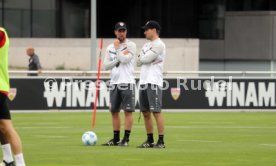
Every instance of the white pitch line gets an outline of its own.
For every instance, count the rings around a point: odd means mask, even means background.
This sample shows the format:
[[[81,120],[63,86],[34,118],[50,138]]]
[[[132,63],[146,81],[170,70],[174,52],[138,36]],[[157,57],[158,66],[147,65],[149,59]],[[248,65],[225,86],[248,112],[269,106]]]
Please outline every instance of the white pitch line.
[[[39,123],[34,124],[36,125],[60,125],[60,123],[54,122],[41,122]]]
[[[27,126],[19,126],[15,128],[31,129],[42,129],[40,128],[47,129],[65,129],[74,128],[72,127],[58,127],[44,126],[33,126],[31,127]]]
[[[43,127],[47,126],[51,126],[49,127],[54,126],[58,126],[62,124],[58,123],[54,123],[50,122],[48,123],[35,123],[31,125],[33,126],[37,126],[35,127],[41,126],[45,126]],[[28,123],[17,123],[18,126],[27,126],[31,124]]]
[[[178,140],[176,141],[183,142],[198,142],[211,143],[216,143],[221,142],[223,141],[219,141],[205,140]]]
[[[231,112],[276,112],[276,109],[162,109],[163,112],[170,112],[177,113],[181,112],[192,113],[200,113],[204,112],[209,113],[220,112],[218,113]],[[60,110],[56,109],[58,110],[11,110],[12,113],[58,113],[63,112],[61,113],[75,112],[79,113],[84,112],[91,112],[91,109],[71,110]],[[97,112],[102,113],[108,113],[109,111],[105,109],[103,110],[97,110]],[[139,112],[138,108],[136,112]]]
[[[52,139],[57,138],[66,138],[66,136],[54,136],[40,135],[35,135],[36,137],[45,138],[54,138]]]
[[[126,161],[141,161],[145,159],[137,159],[133,158],[129,158],[127,159],[121,159],[119,160]]]
[[[259,144],[262,146],[269,146],[276,147],[276,144]]]
[[[190,122],[190,124],[234,124],[234,122]]]
[[[276,125],[275,127],[270,127],[254,126],[164,126],[167,128],[177,128],[175,129],[179,128],[182,129],[180,128],[187,129],[276,129]]]

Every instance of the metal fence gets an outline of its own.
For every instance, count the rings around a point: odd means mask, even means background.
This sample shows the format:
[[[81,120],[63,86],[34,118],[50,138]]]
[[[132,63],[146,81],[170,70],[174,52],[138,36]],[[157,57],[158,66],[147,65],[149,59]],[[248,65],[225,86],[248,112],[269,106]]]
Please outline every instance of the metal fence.
[[[223,77],[244,78],[275,78],[276,76],[276,71],[166,71],[163,73],[165,78],[173,78],[182,77],[193,78],[216,77]],[[28,74],[38,74],[37,78],[38,77],[65,77],[63,76],[70,77],[91,77],[93,78],[97,76],[97,71],[74,71],[68,70],[70,71],[64,70],[46,70],[39,73],[35,71],[14,70],[9,72],[9,73],[12,78],[21,77],[35,77],[33,76],[28,76]],[[109,71],[101,71],[101,76],[104,78],[108,78],[110,73]],[[139,77],[140,72],[138,71],[133,72],[135,73],[136,78],[140,78]]]

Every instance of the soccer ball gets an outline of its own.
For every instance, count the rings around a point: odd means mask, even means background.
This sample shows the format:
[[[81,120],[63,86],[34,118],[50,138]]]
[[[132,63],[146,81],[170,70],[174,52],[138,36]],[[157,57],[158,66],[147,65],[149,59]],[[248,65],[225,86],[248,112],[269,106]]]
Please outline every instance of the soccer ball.
[[[82,136],[82,141],[84,145],[88,146],[92,145],[96,145],[97,141],[97,136],[94,132],[90,131],[85,132]]]

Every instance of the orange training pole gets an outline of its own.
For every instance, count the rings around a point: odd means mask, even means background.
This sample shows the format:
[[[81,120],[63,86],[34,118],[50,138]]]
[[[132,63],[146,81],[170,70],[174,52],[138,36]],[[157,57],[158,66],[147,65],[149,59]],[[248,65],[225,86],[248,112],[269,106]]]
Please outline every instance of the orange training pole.
[[[101,64],[102,63],[101,56],[103,44],[103,38],[101,38],[100,43],[100,51],[99,55],[98,68],[97,74],[96,87],[96,94],[94,104],[94,108],[92,122],[92,128],[96,127],[95,126],[96,118],[97,106],[99,91],[100,76]]]

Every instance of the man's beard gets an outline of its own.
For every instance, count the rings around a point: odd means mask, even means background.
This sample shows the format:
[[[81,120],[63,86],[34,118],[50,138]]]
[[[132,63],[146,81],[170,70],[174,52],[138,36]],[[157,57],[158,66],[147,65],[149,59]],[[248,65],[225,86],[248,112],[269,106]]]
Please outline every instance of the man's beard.
[[[126,38],[124,37],[120,37],[117,39],[121,42],[125,41]]]

